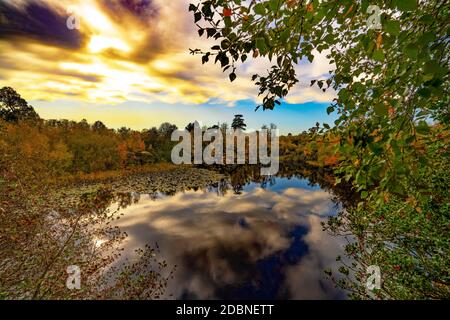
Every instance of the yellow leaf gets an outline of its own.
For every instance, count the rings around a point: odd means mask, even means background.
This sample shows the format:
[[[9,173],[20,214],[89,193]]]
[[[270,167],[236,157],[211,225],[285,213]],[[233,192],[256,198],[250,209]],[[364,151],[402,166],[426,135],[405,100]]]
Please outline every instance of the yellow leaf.
[[[382,33],[380,33],[382,32],[378,33],[377,41],[376,42],[377,50],[381,48],[382,42],[383,42]]]

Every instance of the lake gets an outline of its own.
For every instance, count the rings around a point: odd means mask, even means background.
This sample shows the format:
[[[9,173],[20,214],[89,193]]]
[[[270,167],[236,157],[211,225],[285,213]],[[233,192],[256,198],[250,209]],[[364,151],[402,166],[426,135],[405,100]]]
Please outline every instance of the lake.
[[[161,193],[145,194],[134,194],[132,203],[119,211],[123,215],[116,225],[128,234],[124,249],[125,256],[132,257],[133,250],[148,244],[159,247],[159,255],[171,266],[176,267],[173,278],[168,283],[164,298],[187,299],[345,299],[345,294],[334,287],[333,283],[325,278],[324,269],[337,266],[336,257],[342,253],[343,239],[331,236],[322,230],[321,222],[336,214],[342,207],[336,195],[323,178],[310,177],[293,173],[283,176],[253,179],[251,175],[232,176],[231,181],[222,181],[200,190],[187,190],[169,195]]]

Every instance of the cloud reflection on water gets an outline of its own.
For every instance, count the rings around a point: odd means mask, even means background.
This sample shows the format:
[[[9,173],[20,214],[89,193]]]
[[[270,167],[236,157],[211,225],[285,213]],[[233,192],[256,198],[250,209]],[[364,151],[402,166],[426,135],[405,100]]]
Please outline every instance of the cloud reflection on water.
[[[335,258],[340,252],[340,241],[323,232],[320,223],[328,216],[335,213],[337,209],[330,194],[320,189],[304,189],[304,181],[297,179],[299,187],[276,188],[276,189],[249,188],[239,195],[228,193],[219,197],[216,192],[206,191],[187,191],[155,200],[148,196],[142,196],[138,203],[123,210],[124,215],[116,224],[129,235],[124,252],[130,253],[134,248],[141,247],[147,243],[158,243],[162,255],[170,265],[178,265],[175,278],[170,282],[167,292],[176,298],[197,299],[212,299],[216,298],[233,299],[329,299],[344,298],[343,294],[333,288],[333,284],[324,279],[323,270],[335,264]]]

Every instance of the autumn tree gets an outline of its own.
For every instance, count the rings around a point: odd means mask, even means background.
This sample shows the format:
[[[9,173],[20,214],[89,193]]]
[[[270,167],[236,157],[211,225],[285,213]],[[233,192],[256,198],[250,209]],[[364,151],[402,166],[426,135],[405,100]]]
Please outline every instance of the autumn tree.
[[[119,135],[123,138],[127,138],[129,135],[131,131],[131,129],[126,127],[122,127],[117,130],[117,131]]]
[[[159,129],[158,129],[160,134],[166,137],[170,137],[173,131],[177,130],[178,129],[177,126],[168,122],[165,122],[160,125]]]
[[[100,121],[96,121],[92,126],[92,130],[94,130],[96,132],[101,132],[107,130],[107,129],[106,125],[102,122]]]
[[[315,79],[310,83],[324,91],[334,89],[339,93],[328,109],[328,113],[337,112],[340,118],[335,123],[335,130],[347,133],[355,138],[350,145],[341,146],[349,149],[345,170],[346,174],[362,176],[357,182],[359,190],[375,186],[392,191],[401,192],[401,181],[415,172],[417,160],[425,161],[422,155],[416,152],[413,157],[404,157],[401,152],[393,152],[399,145],[410,146],[419,134],[428,132],[427,118],[443,119],[448,116],[449,45],[448,38],[449,4],[444,1],[399,0],[387,1],[305,1],[301,0],[283,1],[273,0],[244,2],[240,1],[208,0],[191,4],[189,9],[193,12],[200,36],[211,38],[217,43],[209,51],[191,50],[202,55],[203,64],[212,59],[219,62],[224,71],[235,73],[238,64],[252,57],[265,57],[274,62],[267,75],[253,75],[260,93],[263,97],[263,109],[273,109],[285,97],[298,81],[294,67],[302,61],[313,61],[317,54],[324,54],[335,67],[330,66],[330,77],[323,79]],[[379,10],[380,25],[375,28],[368,13],[369,5],[376,5]],[[356,167],[352,164],[359,159],[362,165]],[[364,157],[367,151],[372,151],[374,156]],[[323,124],[324,129],[330,128],[329,124]],[[375,166],[381,170],[368,170]],[[379,138],[372,136],[375,130]],[[397,146],[390,146],[393,140]]]
[[[310,85],[322,91],[335,90],[336,96],[327,109],[328,113],[337,113],[338,119],[332,124],[317,124],[309,133],[315,137],[328,130],[340,138],[336,151],[340,154],[336,183],[345,180],[351,182],[361,197],[358,207],[330,221],[332,230],[342,234],[351,233],[356,234],[356,242],[352,241],[345,249],[356,265],[343,266],[340,270],[345,279],[336,280],[339,285],[348,289],[355,297],[402,298],[420,297],[425,298],[449,297],[450,283],[446,264],[449,241],[444,225],[448,225],[448,196],[443,196],[449,180],[448,170],[449,70],[449,38],[450,4],[443,0],[360,0],[326,1],[310,0],[260,0],[256,1],[224,0],[202,0],[190,5],[199,34],[216,42],[209,50],[194,49],[190,52],[202,55],[202,63],[215,62],[228,74],[232,82],[237,76],[239,64],[253,58],[264,57],[273,63],[266,74],[255,74],[252,78],[258,88],[263,103],[256,109],[271,110],[281,103],[299,81],[296,70],[300,63],[312,62],[320,53],[330,61],[329,76],[310,80]],[[363,276],[369,264],[379,264],[389,280],[384,282],[382,289],[372,294],[366,293]]]

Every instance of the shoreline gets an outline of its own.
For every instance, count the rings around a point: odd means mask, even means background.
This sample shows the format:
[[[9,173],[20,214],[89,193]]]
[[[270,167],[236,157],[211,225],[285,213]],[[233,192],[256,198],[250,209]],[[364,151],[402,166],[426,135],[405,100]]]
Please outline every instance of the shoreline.
[[[207,169],[190,166],[177,166],[173,165],[166,168],[156,167],[152,170],[137,172],[126,172],[118,173],[105,179],[96,180],[92,179],[88,180],[80,180],[76,182],[65,184],[54,192],[52,198],[57,201],[62,201],[68,205],[73,205],[77,203],[80,197],[84,194],[94,193],[103,188],[111,189],[116,193],[129,193],[134,192],[144,194],[150,194],[160,192],[170,194],[180,191],[193,189],[194,190],[202,189],[220,181],[227,179],[226,175]]]

